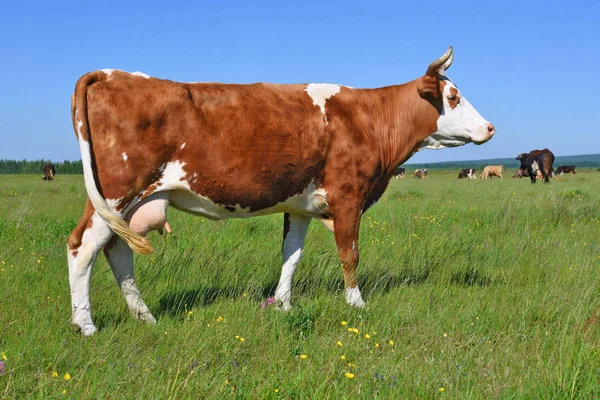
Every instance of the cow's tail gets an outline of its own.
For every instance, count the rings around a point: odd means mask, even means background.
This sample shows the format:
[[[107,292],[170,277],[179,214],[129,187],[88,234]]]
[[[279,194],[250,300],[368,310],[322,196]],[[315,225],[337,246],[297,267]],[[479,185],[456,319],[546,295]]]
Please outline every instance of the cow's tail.
[[[78,140],[82,159],[85,186],[89,198],[96,211],[109,227],[114,232],[127,243],[132,250],[140,254],[149,254],[153,252],[153,248],[146,238],[133,231],[123,219],[112,211],[98,189],[97,183],[95,179],[94,162],[94,157],[91,145],[91,134],[88,120],[87,105],[87,95],[88,87],[94,83],[100,81],[106,81],[107,75],[101,71],[95,71],[82,76],[77,82],[72,100],[72,117],[74,129]]]

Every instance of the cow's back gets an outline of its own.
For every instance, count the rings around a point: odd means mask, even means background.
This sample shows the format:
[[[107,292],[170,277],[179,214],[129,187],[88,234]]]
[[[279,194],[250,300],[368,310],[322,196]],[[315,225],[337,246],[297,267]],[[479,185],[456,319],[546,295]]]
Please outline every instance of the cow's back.
[[[306,85],[279,85],[267,84],[233,85],[210,83],[181,83],[132,75],[114,70],[107,81],[96,82],[88,88],[88,117],[100,185],[103,189],[105,198],[118,199],[135,196],[142,190],[155,185],[166,169],[171,168],[173,179],[178,179],[177,174],[183,175],[192,190],[218,203],[233,204],[258,209],[269,207],[299,193],[312,181],[320,179],[331,143],[331,139],[324,116],[305,91]]]

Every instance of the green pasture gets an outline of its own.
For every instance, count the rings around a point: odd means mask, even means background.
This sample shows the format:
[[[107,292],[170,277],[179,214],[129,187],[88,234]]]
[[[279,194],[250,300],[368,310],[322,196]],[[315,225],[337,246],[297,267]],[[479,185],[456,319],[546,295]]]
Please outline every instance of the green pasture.
[[[484,180],[457,180],[458,171],[431,170],[428,179],[393,179],[384,197],[363,217],[360,235],[359,283],[368,306],[360,311],[345,305],[343,276],[332,234],[316,221],[311,224],[302,261],[293,282],[292,311],[285,313],[259,305],[273,295],[280,274],[283,215],[214,222],[168,210],[173,235],[150,234],[156,252],[150,256],[136,256],[137,283],[158,324],[144,325],[131,317],[103,255],[96,261],[91,284],[92,314],[99,331],[91,338],[84,338],[70,326],[70,305],[65,240],[80,218],[86,198],[82,175],[57,175],[55,182],[43,182],[39,175],[0,175],[0,362],[0,398],[81,399],[166,399],[241,398],[255,399],[380,398],[456,398],[600,398],[600,173],[593,168],[546,184],[511,178]]]

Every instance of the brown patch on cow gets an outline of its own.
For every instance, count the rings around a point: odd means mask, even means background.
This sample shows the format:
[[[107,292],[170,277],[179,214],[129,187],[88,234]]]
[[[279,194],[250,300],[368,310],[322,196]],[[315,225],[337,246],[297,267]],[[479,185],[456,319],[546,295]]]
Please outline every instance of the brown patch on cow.
[[[460,97],[458,95],[458,91],[456,88],[452,87],[449,90],[450,94],[447,98],[447,100],[451,109],[454,110],[457,105],[458,105],[460,101]]]
[[[80,247],[82,239],[83,234],[85,230],[91,228],[93,224],[92,216],[95,211],[89,199],[88,199],[86,203],[85,209],[83,214],[77,226],[71,233],[67,239],[68,250],[76,250]]]
[[[77,251],[79,250],[76,250],[72,252],[72,256],[75,257],[77,256],[79,252]]]

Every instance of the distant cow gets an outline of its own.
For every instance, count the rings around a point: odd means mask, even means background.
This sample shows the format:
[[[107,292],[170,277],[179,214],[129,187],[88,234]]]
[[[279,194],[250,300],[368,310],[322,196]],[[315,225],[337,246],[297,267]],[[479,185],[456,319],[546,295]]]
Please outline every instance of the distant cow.
[[[43,180],[46,181],[51,181],[54,179],[55,173],[55,168],[53,164],[46,164],[43,168],[43,175],[44,173]]]
[[[529,176],[529,172],[526,170],[528,169],[520,168],[514,173],[513,178],[518,178],[527,177]]]
[[[398,167],[393,173],[392,175],[395,176],[396,179],[403,178],[405,177],[405,168],[401,167]]]
[[[476,177],[476,169],[472,168],[470,169],[462,169],[459,173],[458,179],[466,178],[469,179],[475,179]]]
[[[414,178],[424,179],[426,178],[428,174],[428,170],[426,169],[416,169],[414,173]]]
[[[548,149],[541,150],[534,150],[528,153],[521,153],[515,158],[521,162],[520,169],[525,169],[527,170],[532,183],[535,183],[537,179],[543,179],[547,184],[553,175],[553,170],[554,154]],[[541,177],[537,176],[541,175]]]
[[[504,169],[504,168],[503,164],[499,166],[488,166],[484,167],[481,177],[481,179],[485,179],[490,178],[493,176],[496,176],[502,179],[503,178],[502,173]]]
[[[575,167],[574,165],[571,165],[567,166],[559,166],[556,171],[557,174],[563,175],[563,173],[567,173],[576,174]]]

